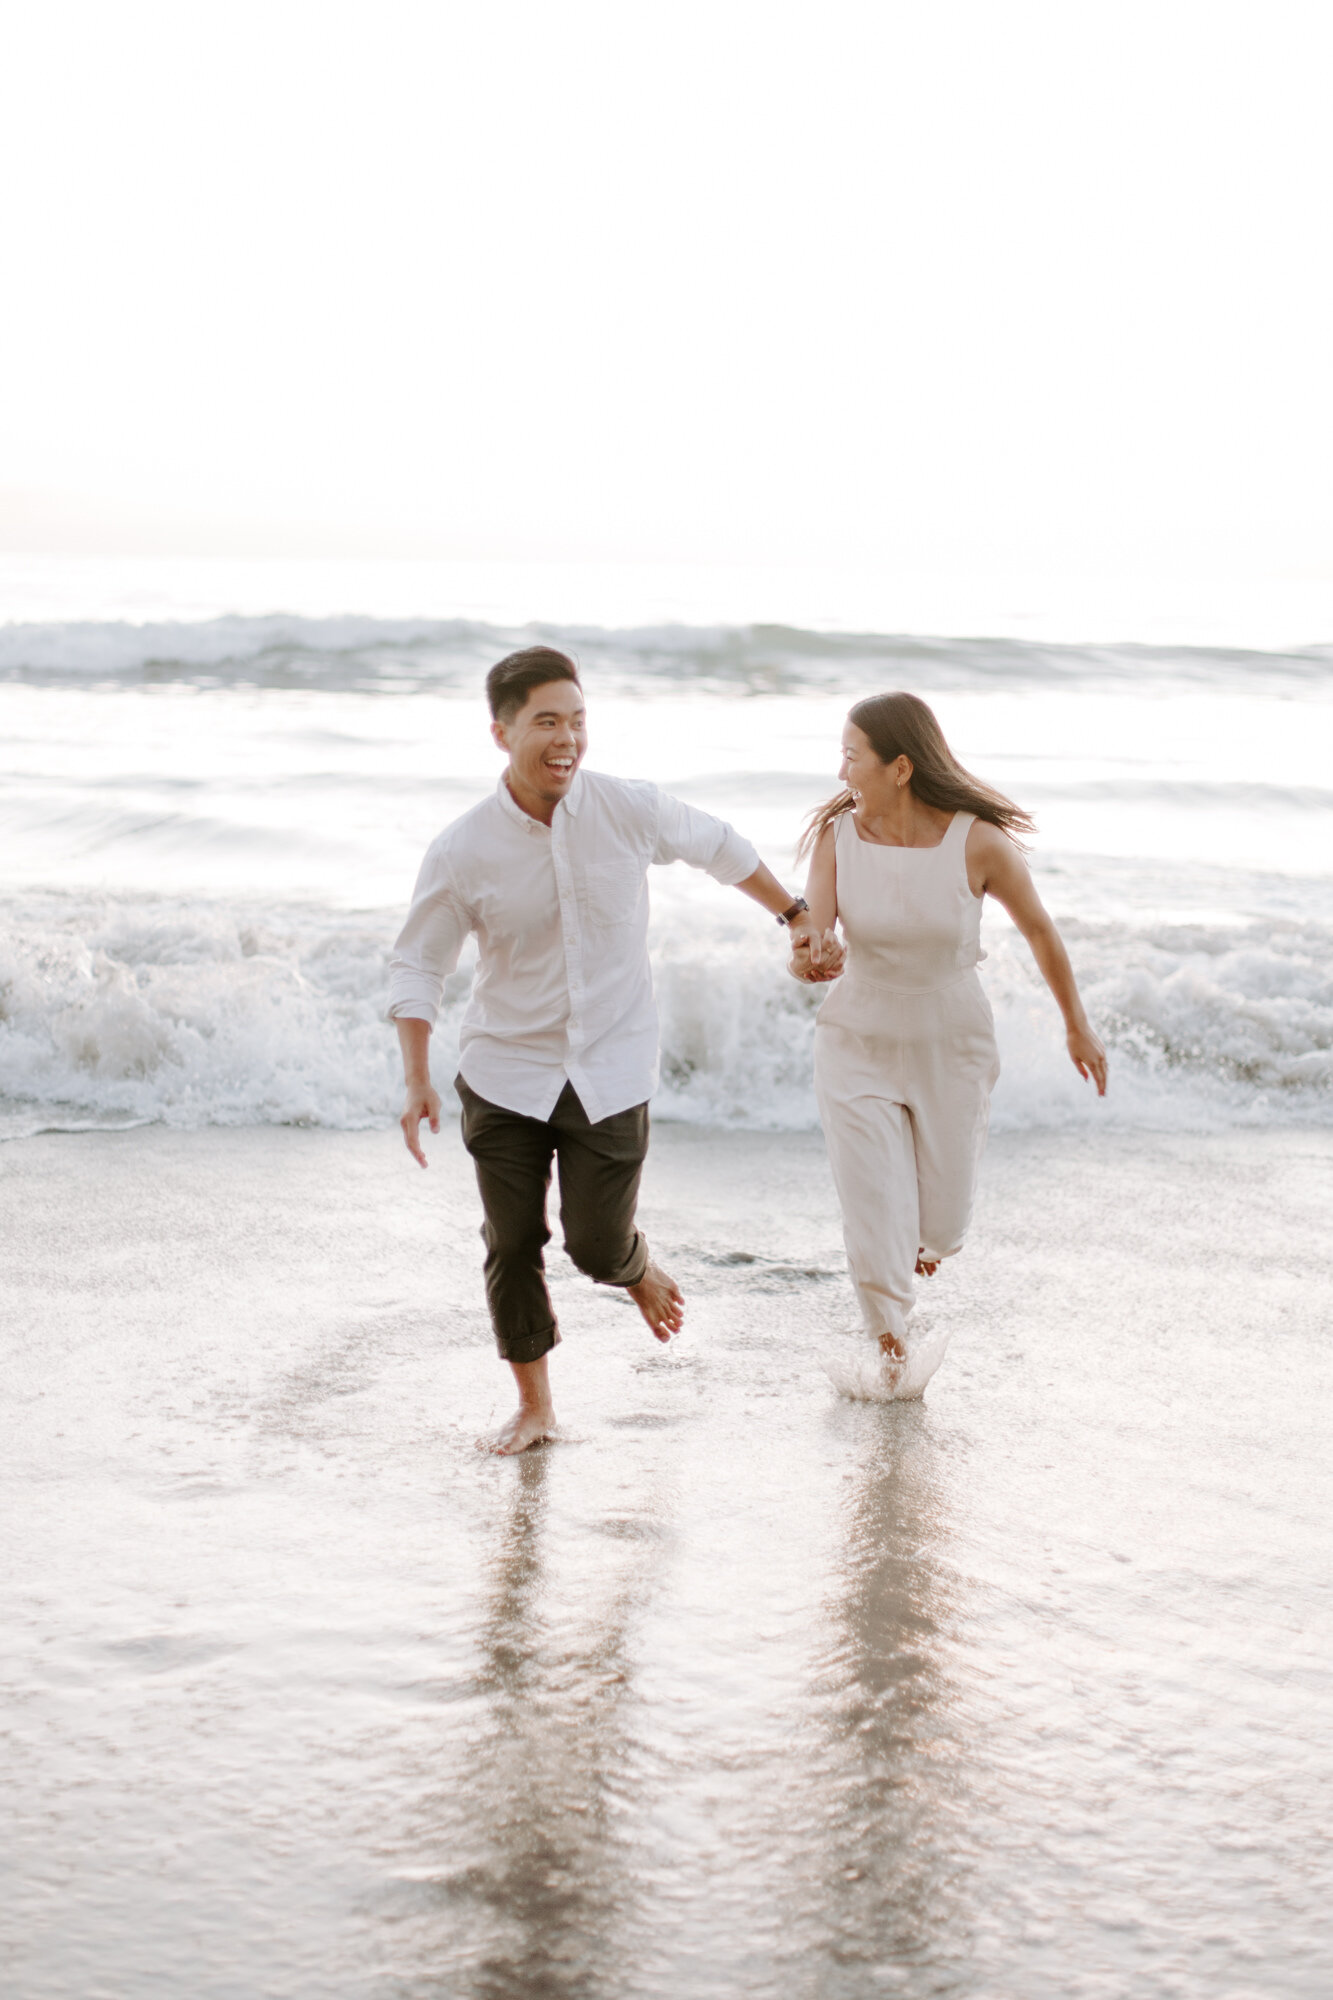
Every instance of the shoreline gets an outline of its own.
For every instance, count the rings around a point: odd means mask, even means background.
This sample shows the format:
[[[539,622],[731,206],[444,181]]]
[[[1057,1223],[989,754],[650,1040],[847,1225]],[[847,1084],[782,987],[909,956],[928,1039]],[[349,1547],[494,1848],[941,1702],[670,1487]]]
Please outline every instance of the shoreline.
[[[1333,1287],[1322,1250],[1333,1180],[1333,1133],[995,1135],[968,1246],[923,1293],[952,1347],[921,1404],[869,1405],[837,1397],[820,1364],[852,1313],[820,1139],[657,1126],[644,1185],[644,1226],[687,1293],[686,1333],[659,1350],[632,1307],[550,1259],[564,1339],[554,1361],[562,1442],[503,1462],[474,1449],[510,1406],[484,1312],[472,1166],[448,1127],[421,1174],[396,1134],[253,1128],[41,1136],[0,1147],[12,1250],[1,1276],[9,1433],[0,1672],[12,1721],[0,1783],[11,1839],[0,1951],[24,2000],[103,1992],[154,2000],[315,1991],[334,2000],[495,2000],[537,1990],[616,2000],[744,1991],[766,2000],[858,2000],[868,1990],[1061,2000],[1108,1991],[1197,2000],[1244,1987],[1294,1997],[1326,1987],[1324,1801],[1333,1766],[1309,1725],[1328,1688],[1327,1447]]]

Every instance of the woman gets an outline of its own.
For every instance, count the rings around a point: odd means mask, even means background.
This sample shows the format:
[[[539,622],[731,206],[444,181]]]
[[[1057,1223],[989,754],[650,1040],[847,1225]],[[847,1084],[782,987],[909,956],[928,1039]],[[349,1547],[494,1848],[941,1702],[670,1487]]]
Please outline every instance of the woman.
[[[1032,830],[1031,815],[966,772],[952,756],[931,708],[909,693],[871,696],[852,707],[842,737],[841,792],[813,813],[800,849],[812,853],[805,899],[822,934],[840,920],[847,945],[846,972],[831,934],[819,964],[807,941],[793,951],[792,975],[812,983],[839,979],[817,1015],[815,1090],[843,1218],[847,1256],[865,1324],[878,1346],[872,1393],[918,1395],[943,1352],[908,1354],[907,1331],[916,1274],[933,1275],[941,1259],[960,1250],[970,1217],[975,1174],[988,1123],[990,1094],[999,1072],[991,1011],[977,975],[982,898],[992,894],[1022,932],[1065,1020],[1068,1054],[1081,1075],[1106,1094],[1106,1056],[1084,1013],[1066,950],[1033,885],[1015,836]]]

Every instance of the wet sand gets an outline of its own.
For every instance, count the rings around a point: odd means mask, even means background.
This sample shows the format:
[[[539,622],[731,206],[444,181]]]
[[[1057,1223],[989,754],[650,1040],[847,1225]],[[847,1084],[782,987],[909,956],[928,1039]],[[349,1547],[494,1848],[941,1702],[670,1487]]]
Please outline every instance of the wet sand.
[[[471,1173],[451,1127],[421,1176],[392,1135],[267,1130],[47,1136],[0,1148],[6,1393],[2,1984],[24,2000],[389,2000],[755,1996],[1321,1996],[1333,1986],[1327,1817],[1330,1628],[1326,1555],[1333,1134],[1259,1131],[1222,1137],[1030,1134],[993,1140],[972,1244],[927,1293],[954,1346],[922,1403],[879,1406],[837,1399],[818,1355],[853,1314],[818,1140],[658,1128],[644,1200],[646,1226],[690,1298],[686,1334],[661,1352],[628,1305],[555,1264],[565,1340],[555,1362],[566,1441],[509,1463],[480,1456],[472,1441],[510,1402],[485,1326]]]

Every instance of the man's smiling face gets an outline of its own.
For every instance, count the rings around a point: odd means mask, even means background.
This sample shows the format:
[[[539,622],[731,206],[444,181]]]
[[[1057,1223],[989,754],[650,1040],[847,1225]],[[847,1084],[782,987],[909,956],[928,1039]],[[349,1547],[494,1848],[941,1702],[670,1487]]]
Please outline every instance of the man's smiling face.
[[[546,809],[537,816],[545,817],[567,794],[587,748],[586,715],[583,692],[574,681],[558,680],[533,687],[523,708],[506,721],[492,724],[494,741],[508,753],[510,790],[524,810]]]

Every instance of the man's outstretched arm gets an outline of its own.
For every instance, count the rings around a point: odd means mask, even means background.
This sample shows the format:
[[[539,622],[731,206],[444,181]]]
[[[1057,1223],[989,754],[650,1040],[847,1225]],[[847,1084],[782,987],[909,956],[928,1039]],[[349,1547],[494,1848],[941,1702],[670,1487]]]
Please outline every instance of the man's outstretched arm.
[[[842,946],[830,935],[823,934],[810,910],[797,913],[787,927],[793,952],[808,946],[810,967],[820,968],[827,974],[839,971],[844,954]],[[755,871],[734,886],[776,917],[780,917],[798,899],[796,894],[784,886],[763,863]]]
[[[660,863],[681,860],[705,870],[721,883],[737,888],[778,918],[799,899],[760,860],[752,844],[727,823],[664,793],[659,793],[657,841],[653,859]],[[842,949],[833,939],[825,939],[809,914],[801,911],[789,926],[793,949],[809,947],[810,964],[835,972],[841,969]]]

